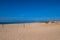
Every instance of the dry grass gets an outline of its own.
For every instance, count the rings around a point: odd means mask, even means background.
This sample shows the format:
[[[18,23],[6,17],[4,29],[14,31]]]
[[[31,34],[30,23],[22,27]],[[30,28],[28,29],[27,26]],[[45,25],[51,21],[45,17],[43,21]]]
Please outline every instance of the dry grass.
[[[46,23],[33,23],[19,24],[5,24],[3,28],[1,24],[0,26],[0,40],[60,40],[60,22],[55,22],[51,23],[53,22],[50,22]]]

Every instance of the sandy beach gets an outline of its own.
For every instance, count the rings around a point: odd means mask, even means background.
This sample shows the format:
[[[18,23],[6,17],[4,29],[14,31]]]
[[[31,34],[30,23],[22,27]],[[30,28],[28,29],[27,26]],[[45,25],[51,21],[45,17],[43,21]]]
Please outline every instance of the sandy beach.
[[[0,40],[60,40],[60,22],[54,23],[48,22],[50,23],[31,23],[17,24],[3,24],[5,25],[0,24]]]

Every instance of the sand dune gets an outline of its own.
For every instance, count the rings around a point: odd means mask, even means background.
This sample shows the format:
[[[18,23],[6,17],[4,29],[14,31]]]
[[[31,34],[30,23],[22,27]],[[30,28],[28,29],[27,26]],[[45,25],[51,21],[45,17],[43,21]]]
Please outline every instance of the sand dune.
[[[8,24],[0,25],[0,40],[60,40],[60,22],[56,23],[53,23],[49,22],[48,24],[44,23],[33,23],[19,24]]]

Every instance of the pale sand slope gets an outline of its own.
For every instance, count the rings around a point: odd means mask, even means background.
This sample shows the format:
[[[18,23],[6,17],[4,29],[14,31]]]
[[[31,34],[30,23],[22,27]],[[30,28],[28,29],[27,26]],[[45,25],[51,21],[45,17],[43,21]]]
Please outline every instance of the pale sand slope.
[[[24,24],[7,24],[3,25],[3,28],[1,24],[0,26],[0,40],[60,40],[60,23],[52,23],[54,24],[48,23],[49,24],[43,23],[28,23]]]

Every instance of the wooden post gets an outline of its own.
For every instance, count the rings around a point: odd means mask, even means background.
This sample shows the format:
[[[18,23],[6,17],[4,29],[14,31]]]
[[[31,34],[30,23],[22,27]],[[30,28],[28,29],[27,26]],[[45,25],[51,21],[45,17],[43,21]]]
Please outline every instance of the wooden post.
[[[2,28],[4,28],[4,24],[2,24]]]

